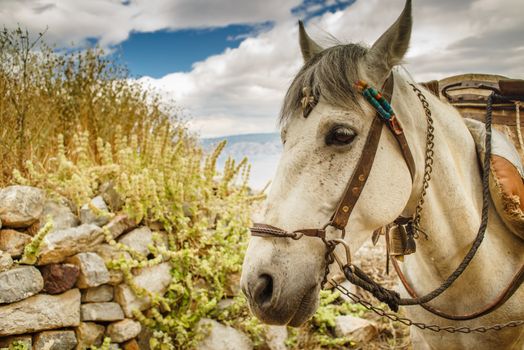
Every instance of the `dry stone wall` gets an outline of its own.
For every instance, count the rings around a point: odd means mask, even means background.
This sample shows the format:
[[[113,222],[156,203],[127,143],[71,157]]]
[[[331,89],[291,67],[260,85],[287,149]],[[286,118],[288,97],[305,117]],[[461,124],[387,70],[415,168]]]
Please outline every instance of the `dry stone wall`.
[[[107,201],[101,196],[96,197],[89,203],[81,207],[78,216],[74,214],[74,207],[65,200],[58,201],[48,199],[42,190],[26,186],[10,186],[0,190],[0,348],[9,348],[16,344],[27,344],[27,349],[46,350],[88,349],[93,346],[100,346],[105,337],[110,337],[113,343],[111,348],[132,349],[148,349],[148,338],[152,334],[133,318],[133,310],[147,310],[151,305],[149,298],[136,296],[132,288],[124,283],[122,272],[108,269],[106,264],[113,259],[130,257],[129,253],[106,243],[106,234],[143,255],[149,254],[147,246],[153,242],[152,230],[148,227],[135,222],[124,215],[100,215],[110,211],[106,202],[119,202],[114,193]],[[139,287],[163,296],[171,281],[170,264],[165,262],[157,265],[134,270],[134,282]],[[200,346],[201,349],[216,348],[214,339],[240,341],[241,349],[252,349],[251,343],[246,336],[213,320],[205,320],[211,330]],[[42,233],[49,221],[53,226],[46,234]]]

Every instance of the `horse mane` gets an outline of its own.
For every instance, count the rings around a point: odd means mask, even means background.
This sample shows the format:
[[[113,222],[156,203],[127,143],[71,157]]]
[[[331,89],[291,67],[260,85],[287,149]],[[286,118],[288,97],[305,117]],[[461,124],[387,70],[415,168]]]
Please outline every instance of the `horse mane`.
[[[360,108],[356,102],[357,91],[353,84],[360,78],[359,67],[363,58],[369,50],[358,44],[340,44],[324,50],[313,57],[305,63],[293,80],[285,96],[284,102],[281,110],[279,123],[281,127],[290,119],[301,106],[301,100],[303,97],[302,91],[304,87],[309,87],[316,101],[323,99],[328,103],[342,108],[353,107]]]

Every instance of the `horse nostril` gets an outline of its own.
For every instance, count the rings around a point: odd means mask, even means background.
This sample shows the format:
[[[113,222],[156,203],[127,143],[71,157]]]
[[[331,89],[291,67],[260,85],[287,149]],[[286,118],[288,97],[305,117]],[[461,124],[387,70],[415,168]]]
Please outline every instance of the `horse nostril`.
[[[273,279],[270,275],[266,274],[260,275],[254,290],[254,298],[256,303],[261,306],[271,301],[273,293]]]

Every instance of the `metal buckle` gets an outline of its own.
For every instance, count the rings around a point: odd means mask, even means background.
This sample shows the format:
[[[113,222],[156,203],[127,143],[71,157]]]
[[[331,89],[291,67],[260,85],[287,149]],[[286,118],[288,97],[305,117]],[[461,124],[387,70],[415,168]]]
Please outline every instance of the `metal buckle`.
[[[345,249],[346,257],[346,264],[343,264],[343,263],[339,256],[333,251],[332,253],[335,260],[339,266],[342,271],[343,271],[345,266],[347,266],[351,267],[351,254],[349,244],[342,239],[334,239],[329,241],[335,242],[335,245],[342,244]]]

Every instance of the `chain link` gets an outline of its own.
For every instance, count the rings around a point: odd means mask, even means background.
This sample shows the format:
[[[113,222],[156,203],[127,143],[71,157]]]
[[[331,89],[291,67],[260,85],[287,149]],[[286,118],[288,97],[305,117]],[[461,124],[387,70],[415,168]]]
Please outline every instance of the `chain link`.
[[[361,305],[368,310],[372,311],[378,315],[389,319],[395,322],[399,322],[407,326],[414,326],[422,330],[429,330],[435,332],[460,333],[468,334],[471,333],[485,333],[489,331],[498,331],[503,329],[516,327],[524,325],[524,320],[512,321],[502,324],[496,324],[488,326],[481,326],[472,328],[465,326],[460,327],[446,326],[440,326],[436,324],[428,324],[414,321],[408,318],[399,315],[395,313],[391,313],[372,304],[346,289],[346,288],[335,281],[331,279],[330,283],[332,283],[336,289],[349,298],[353,302]]]
[[[413,220],[413,226],[416,230],[415,234],[415,238],[417,238],[418,232],[423,232],[427,239],[427,234],[422,230],[420,228],[421,215],[425,201],[425,197],[430,183],[434,160],[433,158],[434,154],[434,130],[432,114],[425,96],[420,89],[417,88],[414,84],[410,84],[423,106],[427,121],[426,140],[424,171],[423,182],[421,195],[416,208]]]

